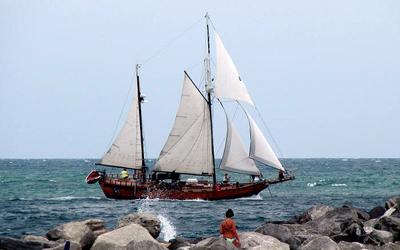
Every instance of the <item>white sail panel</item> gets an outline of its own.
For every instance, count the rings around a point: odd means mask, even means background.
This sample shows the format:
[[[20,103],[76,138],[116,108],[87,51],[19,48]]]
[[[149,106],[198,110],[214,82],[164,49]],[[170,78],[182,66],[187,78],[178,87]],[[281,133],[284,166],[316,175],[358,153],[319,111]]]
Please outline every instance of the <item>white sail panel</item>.
[[[285,171],[285,170],[268,142],[252,117],[246,112],[245,112],[249,121],[250,127],[250,135],[251,139],[250,150],[250,157],[255,160],[279,170]]]
[[[141,140],[140,136],[139,113],[137,100],[137,96],[136,94],[132,103],[125,122],[122,128],[113,143],[100,161],[100,164],[135,169],[140,169],[142,161],[141,156]]]
[[[227,116],[227,133],[225,147],[223,155],[220,166],[220,169],[223,170],[235,172],[243,174],[255,175],[259,175],[260,173],[259,169],[256,166],[255,162],[251,159],[250,159],[247,151],[242,141],[238,132],[234,125]]]
[[[254,104],[250,96],[244,83],[240,77],[235,65],[232,60],[230,56],[224,46],[218,34],[215,32],[216,50],[216,75],[215,92],[215,96],[220,99],[229,99],[246,102],[254,106]]]
[[[189,77],[185,73],[183,84],[182,94],[179,108],[175,120],[174,124],[166,143],[163,148],[155,165],[155,171],[172,172],[188,174],[205,175],[213,175],[213,161],[211,147],[211,129],[210,116],[207,102],[203,96],[196,87]]]

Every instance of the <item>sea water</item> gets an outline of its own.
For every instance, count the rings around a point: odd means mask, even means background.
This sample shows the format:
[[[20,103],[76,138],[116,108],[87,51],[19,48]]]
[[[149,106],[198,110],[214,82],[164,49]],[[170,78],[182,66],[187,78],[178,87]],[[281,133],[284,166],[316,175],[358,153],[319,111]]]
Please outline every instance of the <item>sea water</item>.
[[[160,238],[166,240],[179,236],[190,238],[200,238],[218,234],[218,226],[228,208],[233,209],[239,231],[253,230],[266,221],[287,219],[315,204],[325,204],[335,206],[347,204],[366,209],[384,204],[388,197],[400,194],[400,159],[284,159],[283,163],[296,175],[296,180],[272,186],[256,196],[232,200],[209,201],[199,200],[191,200],[185,201],[152,199],[136,200],[114,200],[105,198],[98,184],[91,185],[85,184],[85,176],[95,167],[92,159],[65,160],[43,159],[28,160],[12,159],[1,159],[0,164],[0,236],[20,237],[25,234],[43,235],[52,228],[63,223],[91,218],[99,218],[104,219],[109,230],[114,227],[118,218],[130,213],[141,212],[152,212],[160,219],[162,226]],[[265,178],[277,178],[277,172],[263,166],[259,166]],[[248,177],[232,175],[232,180],[247,181]],[[155,161],[148,161],[149,166]],[[218,178],[222,179],[221,172]]]

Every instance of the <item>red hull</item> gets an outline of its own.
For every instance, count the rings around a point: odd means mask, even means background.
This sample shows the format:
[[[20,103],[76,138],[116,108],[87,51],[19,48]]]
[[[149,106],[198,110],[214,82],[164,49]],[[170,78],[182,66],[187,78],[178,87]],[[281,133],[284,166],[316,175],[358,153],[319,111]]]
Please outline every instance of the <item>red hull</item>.
[[[99,183],[106,197],[116,199],[142,199],[149,198],[153,199],[157,198],[164,199],[172,199],[181,200],[196,199],[211,200],[232,199],[256,195],[271,184],[290,180],[293,178],[287,178],[283,180],[272,181],[264,180],[254,183],[228,184],[219,184],[214,188],[209,184],[188,184],[182,183],[178,184],[174,187],[170,185],[168,186],[162,186],[154,182],[148,182],[144,183],[131,179],[125,180],[121,180],[105,177]]]

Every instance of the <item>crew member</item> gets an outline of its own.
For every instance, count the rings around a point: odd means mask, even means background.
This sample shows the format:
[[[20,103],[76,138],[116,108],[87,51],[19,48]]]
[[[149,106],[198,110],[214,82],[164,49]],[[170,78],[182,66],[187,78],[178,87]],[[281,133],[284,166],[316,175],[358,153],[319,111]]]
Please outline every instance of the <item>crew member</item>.
[[[126,168],[125,168],[121,171],[120,175],[120,179],[127,179],[129,176],[129,174]]]

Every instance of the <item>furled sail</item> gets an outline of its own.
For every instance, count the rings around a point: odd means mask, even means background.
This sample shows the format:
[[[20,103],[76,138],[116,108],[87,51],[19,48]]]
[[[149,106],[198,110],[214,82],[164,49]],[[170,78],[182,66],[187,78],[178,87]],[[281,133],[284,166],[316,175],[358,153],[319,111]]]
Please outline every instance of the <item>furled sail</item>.
[[[215,32],[216,50],[216,75],[215,92],[215,96],[221,100],[224,99],[229,99],[238,101],[242,101],[250,104],[254,106],[253,102],[242,79],[241,79],[236,67],[227,51],[224,46],[218,34]]]
[[[105,165],[135,169],[140,169],[142,162],[141,151],[140,126],[137,93],[133,100],[124,125],[123,126],[113,143],[105,154],[102,158],[99,163]]]
[[[249,155],[243,143],[237,130],[234,125],[228,117],[225,111],[227,122],[227,133],[225,147],[223,155],[219,169],[244,174],[255,175],[259,175],[260,173],[259,169],[257,168],[255,163],[253,159],[249,158]]]
[[[185,72],[181,99],[179,108],[176,115],[174,125],[155,165],[155,171],[172,172],[187,174],[202,175],[213,175],[213,161],[211,147],[211,130],[210,115],[207,101],[194,84]]]
[[[254,120],[250,115],[250,114],[245,111],[247,117],[249,121],[250,129],[250,136],[251,140],[250,149],[250,157],[255,160],[262,163],[277,169],[285,171],[285,170],[268,142]]]

